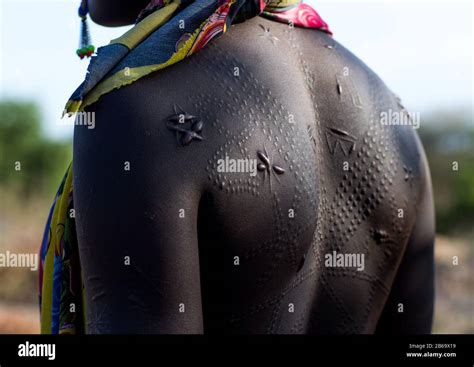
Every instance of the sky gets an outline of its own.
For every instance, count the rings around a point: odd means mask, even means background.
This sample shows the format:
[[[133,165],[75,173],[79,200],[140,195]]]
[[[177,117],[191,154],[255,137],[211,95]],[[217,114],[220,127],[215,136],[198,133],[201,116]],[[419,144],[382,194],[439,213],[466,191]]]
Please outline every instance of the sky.
[[[473,92],[473,1],[375,0],[371,1],[307,0],[331,27],[335,39],[350,50],[376,72],[394,92],[401,96],[405,106],[410,112],[430,113],[441,110],[466,109],[472,122]],[[40,106],[46,134],[54,139],[71,137],[73,128],[71,122],[60,118],[67,99],[83,80],[88,62],[77,57],[75,53],[79,40],[80,20],[77,15],[78,0],[0,0],[0,99],[23,99],[36,101]],[[104,45],[125,32],[129,27],[111,28],[101,27],[89,21],[91,36],[96,47]]]

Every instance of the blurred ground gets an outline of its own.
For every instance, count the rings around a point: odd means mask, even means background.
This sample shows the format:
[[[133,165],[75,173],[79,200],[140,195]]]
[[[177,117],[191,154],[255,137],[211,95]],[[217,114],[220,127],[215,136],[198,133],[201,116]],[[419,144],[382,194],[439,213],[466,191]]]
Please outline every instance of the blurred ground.
[[[468,240],[451,238],[444,236],[438,236],[436,246],[436,295],[435,318],[433,328],[433,333],[451,334],[464,333],[474,333],[474,319],[473,315],[474,305],[473,291],[474,281],[472,274],[474,263],[474,251]],[[0,268],[0,301],[0,334],[13,333],[39,333],[39,313],[37,305],[37,272],[33,272],[27,269]],[[458,256],[460,265],[453,265],[453,256]],[[37,249],[30,249],[31,252]]]
[[[462,333],[474,334],[474,281],[473,277],[474,261],[474,253],[472,239],[470,244],[467,239],[456,239],[438,235],[436,245],[436,294],[435,317],[433,329],[433,333],[453,334]],[[453,265],[453,256],[458,256],[459,260],[459,265]]]
[[[39,333],[39,327],[38,308],[34,305],[0,305],[0,334],[35,334]]]

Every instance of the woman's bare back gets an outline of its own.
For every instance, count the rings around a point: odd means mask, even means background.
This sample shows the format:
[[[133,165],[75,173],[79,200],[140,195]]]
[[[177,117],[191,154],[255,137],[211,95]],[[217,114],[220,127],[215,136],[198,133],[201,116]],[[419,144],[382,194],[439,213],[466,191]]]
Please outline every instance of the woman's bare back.
[[[367,67],[324,32],[294,28],[259,17],[234,26],[229,32],[187,60],[107,95],[87,109],[96,113],[96,128],[92,130],[76,126],[74,146],[74,188],[79,245],[87,298],[89,333],[329,333],[428,332],[431,324],[433,293],[432,245],[434,233],[430,181],[423,151],[412,126],[387,126],[380,121],[384,113],[405,113],[401,103]]]

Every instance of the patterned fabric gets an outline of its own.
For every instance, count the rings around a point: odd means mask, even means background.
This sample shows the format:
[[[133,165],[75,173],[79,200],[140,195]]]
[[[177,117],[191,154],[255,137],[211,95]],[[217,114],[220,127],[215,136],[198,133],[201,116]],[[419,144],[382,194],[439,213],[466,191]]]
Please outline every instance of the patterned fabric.
[[[83,295],[84,289],[82,282],[74,215],[71,166],[70,165],[61,183],[49,214],[40,251],[39,282],[39,290],[41,333],[46,334],[76,334],[84,331],[84,320]]]
[[[330,33],[328,26],[313,8],[296,0],[152,0],[148,6],[141,12],[134,27],[119,38],[111,41],[109,45],[99,48],[96,56],[91,59],[85,80],[73,94],[66,106],[65,113],[71,114],[83,111],[85,107],[95,102],[103,95],[113,90],[129,84],[151,73],[169,66],[197,52],[213,39],[227,31],[233,22],[243,21],[258,15],[299,27],[317,29]],[[85,291],[82,280],[75,226],[72,177],[72,165],[70,165],[63,179],[52,206],[48,219],[40,251],[40,277],[39,281],[41,322],[41,333],[50,334],[74,334],[83,333],[86,328]]]

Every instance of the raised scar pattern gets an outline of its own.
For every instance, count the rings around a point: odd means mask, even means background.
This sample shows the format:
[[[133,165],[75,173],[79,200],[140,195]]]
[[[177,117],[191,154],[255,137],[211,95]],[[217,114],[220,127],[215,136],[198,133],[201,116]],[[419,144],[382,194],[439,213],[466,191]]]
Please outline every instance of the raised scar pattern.
[[[261,162],[257,164],[257,169],[258,171],[268,173],[269,177],[270,177],[269,182],[270,180],[270,190],[271,188],[271,172],[275,173],[275,177],[277,177],[277,175],[281,175],[285,173],[285,170],[281,167],[277,165],[271,163],[271,161],[265,148],[264,147],[264,151],[259,150],[258,152],[257,150],[257,156]]]
[[[330,153],[333,155],[336,153],[338,146],[342,149],[341,150],[345,156],[349,156],[354,150],[356,145],[356,138],[351,135],[343,130],[335,128],[326,128],[326,139]]]
[[[404,181],[410,181],[410,184],[413,177],[413,173],[411,168],[407,167],[404,164],[403,168],[404,172]]]
[[[376,243],[379,245],[386,243],[388,240],[389,237],[388,232],[382,229],[375,229],[373,232],[373,237]]]
[[[204,138],[200,135],[203,129],[203,121],[197,117],[192,115],[185,112],[181,109],[182,113],[177,113],[176,105],[174,105],[175,114],[168,117],[167,123],[166,124],[167,128],[175,132],[178,144],[182,146],[186,146],[190,144],[194,139],[200,141]]]
[[[336,76],[337,93],[342,97],[347,92],[349,93],[351,100],[353,104],[356,108],[362,108],[362,102],[361,98],[353,81],[351,77],[338,74]]]
[[[307,128],[307,132],[312,145],[313,150],[316,155],[317,153],[317,144],[314,130],[312,126],[310,125],[308,125]]]
[[[275,44],[276,46],[276,42],[279,41],[278,37],[272,35],[269,28],[264,27],[263,25],[259,24],[260,28],[262,28],[264,32],[264,33],[259,35],[260,37],[264,37],[270,40],[274,46]]]

